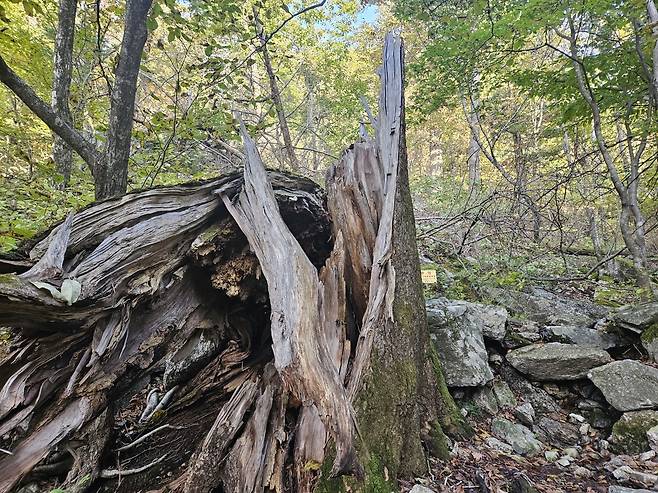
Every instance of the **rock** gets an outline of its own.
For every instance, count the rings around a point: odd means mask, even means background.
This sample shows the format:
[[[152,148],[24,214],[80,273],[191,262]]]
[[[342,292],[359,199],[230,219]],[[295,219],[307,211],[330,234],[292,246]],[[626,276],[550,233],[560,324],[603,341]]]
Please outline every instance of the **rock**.
[[[620,411],[628,411],[658,407],[658,369],[633,360],[623,360],[613,362],[591,370],[588,375],[590,379],[601,391],[608,402],[616,409]]]
[[[564,468],[568,467],[570,466],[573,459],[567,456],[563,456],[556,461],[556,464]]]
[[[525,403],[516,407],[513,411],[514,416],[523,424],[527,426],[533,426],[535,419],[535,412],[531,403]]]
[[[473,396],[473,402],[478,409],[480,409],[490,415],[495,416],[499,411],[498,403],[492,389],[486,386],[477,389]]]
[[[463,399],[467,394],[467,392],[463,389],[456,389],[452,391],[452,394],[455,399]]]
[[[505,308],[500,306],[469,302],[462,300],[450,300],[444,297],[429,300],[428,305],[441,306],[448,309],[460,311],[460,315],[466,319],[471,323],[480,326],[484,336],[488,338],[499,342],[503,340],[506,332],[506,325],[508,318],[508,314]]]
[[[658,425],[650,428],[646,433],[648,442],[650,447],[654,452],[658,453]]]
[[[649,441],[647,435],[648,431],[658,424],[658,411],[643,410],[643,411],[626,412],[613,426],[610,440],[613,447],[613,451],[630,455],[639,454],[650,449]]]
[[[573,390],[582,397],[586,399],[593,399],[595,400],[600,398],[601,401],[604,401],[603,397],[601,393],[590,381],[586,380],[582,380],[571,383]]]
[[[494,354],[490,354],[489,359],[490,364],[495,365],[500,365],[503,361],[504,360],[502,356],[501,355],[497,353],[492,353]]]
[[[578,458],[580,454],[578,450],[576,448],[572,447],[568,447],[568,448],[563,449],[563,454],[573,459],[577,459]]]
[[[494,437],[488,437],[485,441],[486,445],[493,449],[498,450],[505,453],[510,454],[513,452],[513,448],[510,444],[505,443]]]
[[[594,428],[601,429],[610,429],[616,420],[607,412],[601,408],[595,408],[584,412],[590,425]]]
[[[585,377],[590,369],[609,363],[612,359],[608,353],[600,349],[557,343],[548,343],[546,344],[537,344],[528,346],[510,351],[507,355],[508,362],[519,371],[541,381],[562,380],[574,380]]]
[[[551,382],[547,383],[543,383],[542,388],[550,395],[555,398],[559,400],[566,399],[572,395],[570,389],[563,385],[561,386],[556,383]]]
[[[639,454],[638,459],[641,461],[647,462],[648,461],[652,461],[656,456],[656,451],[654,450],[650,450],[650,451]]]
[[[544,453],[545,459],[549,462],[554,462],[558,460],[559,459],[559,455],[557,451],[550,450],[552,451],[547,451]]]
[[[579,433],[584,436],[587,436],[591,430],[591,428],[589,424],[587,423],[583,423],[583,424],[579,426]]]
[[[538,491],[533,485],[527,476],[523,475],[517,475],[511,482],[509,486],[509,493],[538,493]]]
[[[435,491],[429,488],[419,484],[415,484],[409,493],[435,493]]]
[[[548,414],[560,412],[560,406],[549,394],[542,389],[534,386],[524,377],[512,367],[508,365],[503,365],[500,369],[500,374],[516,394],[523,395],[532,405],[537,414]]]
[[[621,307],[612,317],[613,322],[617,325],[626,329],[639,333],[646,329],[653,324],[658,322],[658,302],[649,302]]]
[[[514,395],[509,386],[506,382],[500,380],[496,380],[493,384],[492,389],[499,407],[504,410],[514,407],[517,403],[516,397]]]
[[[506,332],[506,324],[508,317],[508,313],[505,308],[498,306],[470,303],[469,308],[478,314],[483,323],[483,333],[485,337],[499,342],[504,339]]]
[[[581,345],[582,346],[595,347],[603,350],[628,345],[628,341],[622,339],[619,335],[612,333],[590,328],[570,325],[562,325],[558,326],[549,326],[545,327],[548,337],[550,341]]]
[[[582,399],[578,401],[578,402],[576,407],[580,410],[585,411],[591,411],[595,409],[602,409],[603,405],[599,402],[591,399]]]
[[[468,307],[463,305],[454,305],[444,298],[427,301],[427,317],[431,337],[443,366],[447,385],[453,387],[478,386],[483,385],[493,379],[493,374],[488,364],[488,357],[484,343],[482,329],[482,325],[467,316]]]
[[[642,484],[648,486],[652,486],[658,483],[658,476],[653,474],[645,473],[633,470],[630,466],[625,465],[613,471],[613,476],[618,480],[623,482],[630,481],[634,481]]]
[[[544,325],[571,325],[589,327],[593,326],[597,321],[607,315],[608,309],[590,302],[578,300],[565,296],[558,295],[540,287],[527,287],[524,292],[497,288],[488,289],[485,294],[513,314],[523,314],[526,318]]]
[[[525,456],[533,456],[540,452],[542,448],[542,444],[536,439],[534,434],[526,427],[522,425],[514,423],[504,418],[494,418],[491,427],[491,431],[493,435],[511,445],[516,453]]]
[[[593,473],[588,469],[584,467],[580,466],[574,470],[574,476],[580,479],[586,479],[592,477]]]
[[[547,416],[543,416],[537,420],[533,428],[536,434],[542,442],[555,446],[564,447],[569,447],[577,443],[580,439],[580,435],[577,427],[571,423],[558,421]]]
[[[542,326],[539,324],[530,320],[511,319],[508,323],[508,329],[505,337],[503,341],[503,346],[508,349],[513,349],[542,341],[542,336],[541,334]]]
[[[617,486],[613,485],[608,488],[608,493],[655,493],[655,491],[652,491],[644,489],[637,489],[629,488],[621,486]]]
[[[574,424],[581,424],[585,422],[587,420],[582,416],[574,413],[570,413],[568,417],[569,421],[570,422]]]

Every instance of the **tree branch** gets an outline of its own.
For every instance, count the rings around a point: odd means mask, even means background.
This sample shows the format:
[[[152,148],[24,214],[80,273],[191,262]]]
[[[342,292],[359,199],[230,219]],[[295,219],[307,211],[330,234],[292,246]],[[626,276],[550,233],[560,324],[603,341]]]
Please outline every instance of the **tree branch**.
[[[81,134],[68,122],[59,117],[46,102],[41,99],[31,87],[12,70],[0,55],[0,81],[4,84],[39,118],[56,134],[64,140],[87,164],[93,175],[99,155],[96,147]]]

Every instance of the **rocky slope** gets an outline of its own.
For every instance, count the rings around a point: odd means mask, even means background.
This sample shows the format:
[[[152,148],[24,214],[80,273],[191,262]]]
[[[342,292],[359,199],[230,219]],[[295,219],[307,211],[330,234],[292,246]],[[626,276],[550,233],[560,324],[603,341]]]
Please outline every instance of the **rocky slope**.
[[[486,294],[496,305],[438,298],[427,301],[427,312],[432,338],[444,363],[446,379],[464,414],[474,426],[477,434],[472,440],[453,444],[451,462],[435,462],[431,476],[402,486],[414,493],[475,491],[524,493],[537,492],[593,492],[622,493],[658,491],[658,311],[658,303],[629,306],[611,312],[586,300],[577,300],[534,286],[522,292],[494,289]]]

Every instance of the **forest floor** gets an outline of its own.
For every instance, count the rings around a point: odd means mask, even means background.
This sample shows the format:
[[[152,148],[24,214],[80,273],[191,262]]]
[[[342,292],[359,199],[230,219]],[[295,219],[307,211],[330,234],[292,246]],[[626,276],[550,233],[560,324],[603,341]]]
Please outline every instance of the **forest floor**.
[[[401,482],[402,492],[408,492],[416,485],[422,485],[437,493],[481,492],[486,493],[621,493],[658,491],[658,461],[656,451],[646,450],[642,453],[628,454],[613,445],[612,426],[623,414],[610,407],[604,397],[587,379],[570,382],[538,382],[522,375],[508,364],[505,354],[518,347],[537,346],[558,340],[550,337],[552,325],[577,327],[580,308],[606,313],[599,319],[594,315],[583,330],[608,332],[618,307],[638,302],[634,289],[627,284],[607,280],[533,284],[527,273],[488,268],[481,262],[454,256],[432,262],[435,255],[424,248],[425,268],[437,269],[439,285],[426,287],[426,297],[447,305],[446,314],[467,300],[475,307],[500,307],[507,304],[496,297],[504,293],[525,296],[528,300],[537,294],[551,300],[544,308],[547,313],[536,312],[536,299],[529,302],[529,313],[509,311],[505,341],[493,341],[484,337],[488,361],[495,379],[486,385],[489,389],[500,383],[513,392],[512,403],[486,410],[478,407],[477,394],[484,388],[451,388],[458,404],[475,431],[472,439],[453,443],[450,461],[431,460],[429,476]],[[538,411],[535,423],[523,423],[528,431],[541,440],[543,448],[535,454],[519,454],[504,448],[492,430],[492,421],[502,418],[521,426],[516,408],[532,401],[527,389],[541,394],[555,406],[551,413]],[[649,367],[658,367],[644,352],[638,339],[624,342],[607,350],[617,360],[633,359]],[[589,426],[590,420],[574,422],[574,415],[587,414],[577,406],[584,401],[595,401],[605,415],[606,423]],[[457,319],[457,325],[462,324],[461,332],[470,330],[468,322]],[[541,430],[542,420],[550,423],[550,430]],[[560,464],[566,453],[575,456]],[[528,336],[529,332],[532,340],[520,340],[519,335]],[[585,434],[577,429],[587,423]],[[428,303],[428,319],[432,315]]]
[[[401,481],[401,490],[408,493],[416,483],[423,485],[438,493],[531,493],[535,491],[543,493],[607,493],[610,486],[619,484],[607,467],[611,459],[610,455],[604,456],[591,447],[584,448],[577,463],[591,472],[592,478],[577,477],[573,470],[566,470],[554,463],[547,462],[543,456],[528,458],[495,450],[486,445],[485,440],[492,436],[489,427],[486,423],[480,423],[475,430],[475,436],[468,441],[455,443],[452,459],[448,463],[435,459],[430,459],[430,472],[427,478],[415,478],[415,481]],[[658,473],[655,462],[639,460],[630,456],[625,456],[621,460],[635,470],[650,474]],[[648,486],[639,483],[634,485],[639,488]]]

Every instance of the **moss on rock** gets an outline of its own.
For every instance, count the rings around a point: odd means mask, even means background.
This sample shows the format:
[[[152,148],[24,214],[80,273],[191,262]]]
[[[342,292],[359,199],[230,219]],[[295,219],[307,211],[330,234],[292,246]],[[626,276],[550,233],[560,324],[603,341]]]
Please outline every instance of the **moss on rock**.
[[[649,450],[649,443],[646,434],[648,430],[654,426],[658,425],[658,411],[648,410],[627,412],[613,425],[611,438],[613,449],[616,453],[623,453],[631,455],[641,453]]]
[[[439,418],[441,427],[444,432],[453,437],[466,438],[473,435],[473,430],[464,419],[459,409],[451,396],[444,377],[440,359],[436,350],[431,343],[429,349],[429,354],[441,401],[444,408],[439,410]]]
[[[658,322],[654,323],[642,333],[641,337],[641,341],[648,344],[653,343],[658,337]]]

